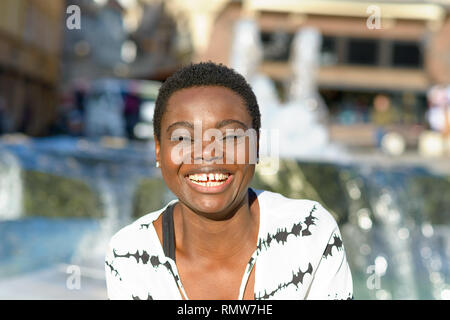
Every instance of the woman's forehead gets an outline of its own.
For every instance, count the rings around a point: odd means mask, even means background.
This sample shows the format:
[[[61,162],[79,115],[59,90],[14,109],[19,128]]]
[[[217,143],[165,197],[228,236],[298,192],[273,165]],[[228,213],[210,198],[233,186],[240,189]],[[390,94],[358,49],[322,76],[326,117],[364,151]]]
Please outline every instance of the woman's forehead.
[[[251,118],[246,106],[243,98],[238,94],[228,88],[217,86],[207,86],[203,87],[197,87],[187,88],[174,92],[167,102],[166,109],[164,113],[163,120],[168,122],[177,121],[207,121],[209,118],[213,123],[224,119],[231,119],[235,118],[245,123],[248,122],[251,124]]]

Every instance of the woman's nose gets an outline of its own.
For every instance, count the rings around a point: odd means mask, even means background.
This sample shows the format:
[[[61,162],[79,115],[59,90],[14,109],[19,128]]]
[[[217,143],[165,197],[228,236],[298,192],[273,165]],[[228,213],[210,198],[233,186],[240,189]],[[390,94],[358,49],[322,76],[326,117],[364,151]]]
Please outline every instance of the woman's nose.
[[[194,163],[222,163],[223,159],[223,148],[221,143],[217,140],[213,139],[214,140],[209,140],[197,141],[194,145]]]

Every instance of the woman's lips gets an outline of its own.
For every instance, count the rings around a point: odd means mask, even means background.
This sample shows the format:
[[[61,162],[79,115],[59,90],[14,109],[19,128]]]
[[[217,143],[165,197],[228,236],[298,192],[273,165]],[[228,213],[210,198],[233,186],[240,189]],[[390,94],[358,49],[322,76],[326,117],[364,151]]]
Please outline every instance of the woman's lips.
[[[228,173],[222,173],[216,172],[218,173],[209,173],[191,174],[185,177],[187,181],[189,186],[198,192],[205,193],[217,193],[221,192],[229,185],[233,178],[233,175]]]

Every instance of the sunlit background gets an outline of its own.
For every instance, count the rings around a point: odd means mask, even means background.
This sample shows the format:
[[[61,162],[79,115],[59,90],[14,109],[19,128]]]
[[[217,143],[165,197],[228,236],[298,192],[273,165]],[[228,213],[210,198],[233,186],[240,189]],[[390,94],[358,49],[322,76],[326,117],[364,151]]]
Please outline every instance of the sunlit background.
[[[355,299],[450,299],[450,0],[403,0],[381,1],[345,0],[78,0],[0,0],[0,299],[106,299],[103,258],[109,238],[120,228],[146,213],[160,208],[173,198],[155,167],[152,119],[155,100],[160,84],[180,67],[192,62],[211,60],[233,67],[245,76],[255,91],[261,108],[263,129],[269,134],[262,144],[270,145],[257,168],[253,187],[279,192],[291,198],[306,198],[319,201],[334,215],[340,227],[353,277]],[[278,139],[268,142],[276,130]]]

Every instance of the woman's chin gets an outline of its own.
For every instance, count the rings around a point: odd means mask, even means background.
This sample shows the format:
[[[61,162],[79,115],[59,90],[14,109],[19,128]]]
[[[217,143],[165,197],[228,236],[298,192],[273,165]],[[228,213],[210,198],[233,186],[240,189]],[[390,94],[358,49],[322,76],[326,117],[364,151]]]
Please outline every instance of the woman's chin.
[[[215,197],[208,196],[204,197],[198,198],[190,204],[191,208],[192,209],[197,212],[203,216],[210,218],[214,220],[226,218],[226,217],[221,216],[221,213],[225,213],[225,212],[229,211],[230,204],[223,200],[225,199],[214,199]],[[211,197],[213,199],[207,199]]]

